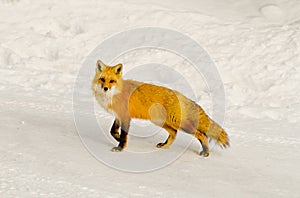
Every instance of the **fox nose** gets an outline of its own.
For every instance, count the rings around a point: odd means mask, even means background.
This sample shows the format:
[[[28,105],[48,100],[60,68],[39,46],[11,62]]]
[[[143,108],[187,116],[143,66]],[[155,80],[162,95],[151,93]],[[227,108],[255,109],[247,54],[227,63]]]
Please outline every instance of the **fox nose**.
[[[107,91],[109,89],[106,87],[104,87],[104,91]]]

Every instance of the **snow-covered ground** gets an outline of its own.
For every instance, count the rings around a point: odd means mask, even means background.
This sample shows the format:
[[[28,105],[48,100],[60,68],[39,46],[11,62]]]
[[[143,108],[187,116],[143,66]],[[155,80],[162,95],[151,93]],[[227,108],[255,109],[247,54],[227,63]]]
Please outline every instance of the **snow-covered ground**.
[[[0,174],[0,197],[181,197],[299,197],[300,175],[299,171],[300,159],[300,15],[300,2],[296,0],[283,1],[271,0],[215,0],[211,1],[201,0],[162,0],[89,1],[83,0],[65,1],[1,0],[0,5]],[[215,147],[208,158],[200,157],[196,152],[201,148],[197,142],[193,142],[183,155],[173,163],[156,171],[144,173],[131,173],[119,171],[106,166],[93,157],[82,144],[75,127],[73,116],[72,101],[73,86],[78,72],[89,53],[105,39],[115,33],[145,26],[170,28],[187,35],[195,40],[208,51],[217,66],[224,85],[226,97],[226,116],[222,124],[230,136],[231,146],[227,151]],[[143,63],[154,62],[172,66],[174,60],[153,50],[137,57],[134,53],[120,58],[126,66]],[[210,99],[207,89],[191,75],[189,79],[197,92],[197,102],[210,112]],[[141,145],[154,146],[145,140],[141,142],[131,140],[128,147],[137,148]],[[176,152],[175,145],[166,152]],[[182,69],[182,73],[188,76],[189,71]],[[113,143],[106,145],[107,149],[114,147]],[[147,53],[156,54],[148,57]]]

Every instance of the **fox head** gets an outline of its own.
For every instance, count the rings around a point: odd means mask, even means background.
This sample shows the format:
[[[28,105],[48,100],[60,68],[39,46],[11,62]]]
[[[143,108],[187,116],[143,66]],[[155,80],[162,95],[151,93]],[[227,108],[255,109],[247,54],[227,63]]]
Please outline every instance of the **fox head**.
[[[100,88],[103,92],[107,92],[112,90],[113,89],[114,89],[117,84],[122,78],[122,64],[118,64],[114,66],[110,66],[106,65],[100,60],[98,60],[96,64],[96,71],[95,76],[93,82],[94,86],[97,86],[98,90]]]

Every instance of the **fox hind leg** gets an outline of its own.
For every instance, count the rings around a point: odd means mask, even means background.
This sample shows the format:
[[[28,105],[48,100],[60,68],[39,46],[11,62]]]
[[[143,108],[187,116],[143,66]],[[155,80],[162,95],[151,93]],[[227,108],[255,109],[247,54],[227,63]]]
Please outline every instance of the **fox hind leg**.
[[[178,131],[172,128],[167,126],[163,126],[163,127],[169,134],[168,138],[167,139],[164,143],[158,143],[156,146],[159,148],[166,148],[170,146],[172,144],[176,137],[177,132]]]
[[[202,146],[202,150],[203,149],[200,153],[200,155],[205,157],[209,156],[209,145],[207,137],[205,134],[199,131],[198,130],[195,134],[195,136],[200,142]]]

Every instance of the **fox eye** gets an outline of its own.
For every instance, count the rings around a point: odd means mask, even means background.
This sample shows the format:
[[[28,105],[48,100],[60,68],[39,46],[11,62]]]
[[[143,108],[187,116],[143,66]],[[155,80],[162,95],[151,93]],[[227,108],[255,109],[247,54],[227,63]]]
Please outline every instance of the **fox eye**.
[[[100,78],[101,81],[104,82],[105,82],[105,79],[104,78]]]
[[[117,82],[114,80],[110,80],[110,84],[111,83]]]

